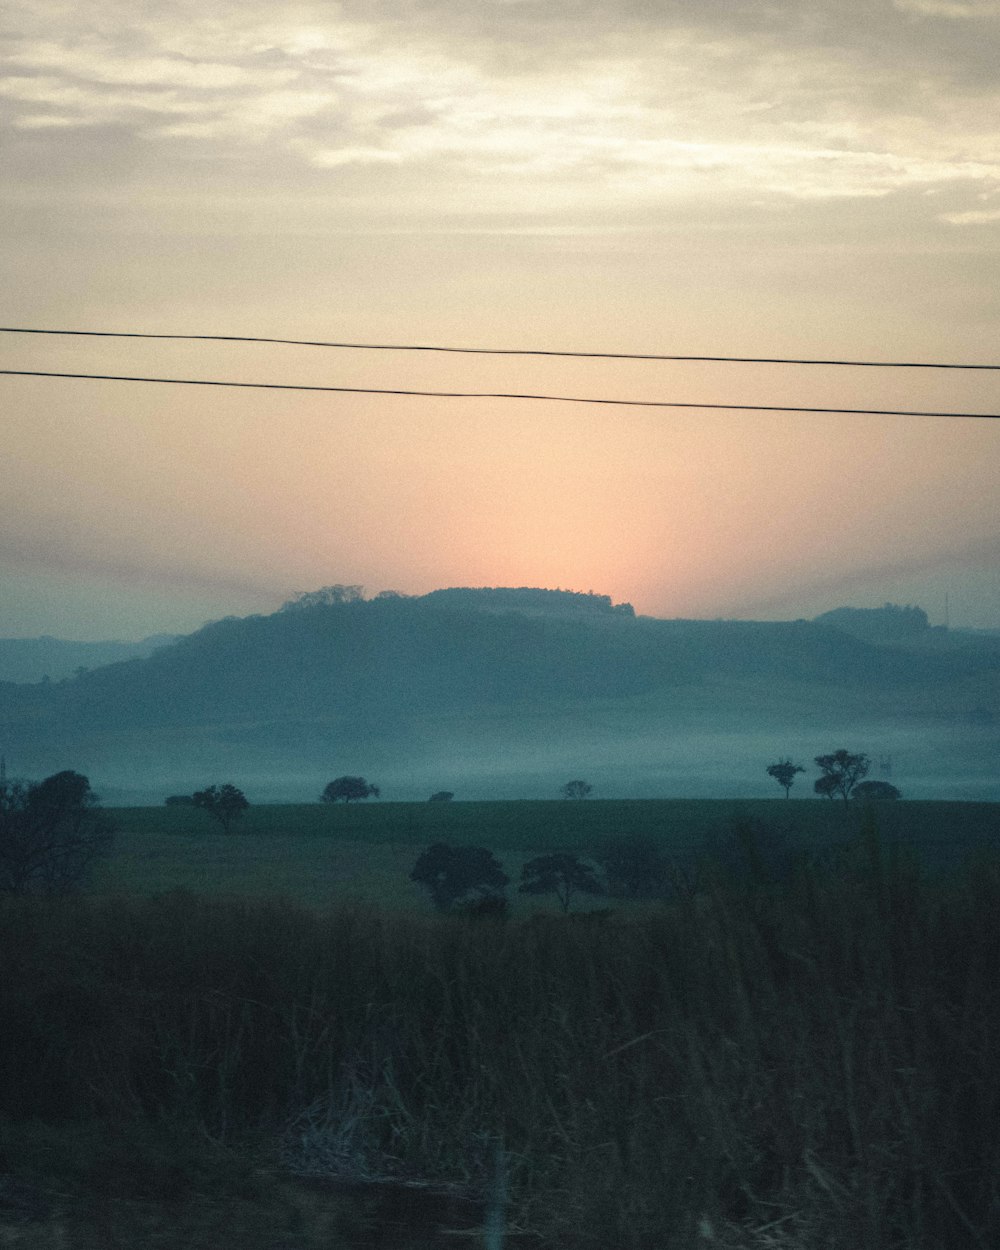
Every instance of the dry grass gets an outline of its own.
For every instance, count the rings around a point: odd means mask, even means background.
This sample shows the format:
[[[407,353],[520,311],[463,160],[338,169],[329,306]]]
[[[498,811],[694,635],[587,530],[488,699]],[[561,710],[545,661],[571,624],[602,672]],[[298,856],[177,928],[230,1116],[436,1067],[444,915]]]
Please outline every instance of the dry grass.
[[[507,1229],[532,1235],[524,1244],[640,1250],[717,1245],[726,1250],[942,1250],[995,1245],[1000,1234],[1000,1008],[995,979],[1000,960],[1000,865],[986,859],[960,881],[926,881],[907,859],[885,854],[871,825],[849,855],[822,873],[805,866],[782,883],[752,885],[723,877],[696,903],[652,910],[630,923],[579,924],[555,915],[509,924],[391,913],[365,906],[310,912],[287,903],[177,893],[150,900],[7,901],[0,909],[0,947],[5,954],[0,1043],[0,1108],[5,1124],[7,1172],[75,1198],[54,1213],[74,1245],[173,1245],[162,1214],[174,1202],[186,1245],[308,1246],[331,1233],[323,1200],[291,1200],[291,1176],[350,1186],[355,1212],[377,1192],[489,1204],[498,1140],[506,1163]]]

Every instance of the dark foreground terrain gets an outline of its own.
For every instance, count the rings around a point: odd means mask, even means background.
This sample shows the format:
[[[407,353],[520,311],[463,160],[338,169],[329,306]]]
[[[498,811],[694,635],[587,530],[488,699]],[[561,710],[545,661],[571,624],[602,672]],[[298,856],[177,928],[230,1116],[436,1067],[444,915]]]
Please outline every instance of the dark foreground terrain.
[[[1000,1239],[1000,860],[984,851],[962,868],[930,872],[869,815],[824,857],[798,856],[779,871],[723,855],[689,895],[604,914],[477,920],[342,903],[327,908],[190,891],[5,900],[0,907],[0,1240],[23,1247],[243,1247],[272,1250],[375,1246],[542,1246],[648,1250],[699,1245],[787,1250],[989,1247]]]

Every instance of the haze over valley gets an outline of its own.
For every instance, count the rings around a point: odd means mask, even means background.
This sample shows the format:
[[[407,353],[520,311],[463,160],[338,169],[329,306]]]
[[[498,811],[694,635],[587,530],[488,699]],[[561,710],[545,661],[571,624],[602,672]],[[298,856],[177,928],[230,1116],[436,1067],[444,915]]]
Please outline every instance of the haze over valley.
[[[336,587],[298,597],[274,614],[222,619],[134,658],[36,682],[0,682],[0,743],[10,772],[38,777],[68,766],[86,773],[108,804],[146,803],[221,780],[236,781],[254,801],[314,801],[330,775],[360,773],[379,783],[383,799],[418,800],[445,788],[461,799],[558,798],[562,783],[585,776],[597,798],[782,796],[764,768],[782,755],[808,766],[791,796],[812,797],[812,757],[842,746],[871,755],[873,770],[913,798],[1000,799],[1000,632],[933,629],[918,608],[844,609],[811,621],[666,620],[642,616],[602,595],[526,589],[448,590],[412,597],[384,593],[366,600],[357,587]],[[10,641],[0,641],[0,663],[9,652]]]

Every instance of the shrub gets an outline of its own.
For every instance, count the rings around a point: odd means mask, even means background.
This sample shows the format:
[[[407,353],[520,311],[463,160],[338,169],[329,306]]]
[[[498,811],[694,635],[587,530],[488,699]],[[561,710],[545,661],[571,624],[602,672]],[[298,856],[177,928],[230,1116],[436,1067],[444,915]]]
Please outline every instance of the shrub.
[[[564,784],[561,788],[561,792],[564,798],[569,799],[583,799],[589,796],[592,791],[592,786],[586,781],[582,779],[573,779]]]
[[[888,782],[880,780],[862,781],[854,787],[852,796],[855,800],[872,801],[892,801],[901,799],[902,795],[898,788]]]

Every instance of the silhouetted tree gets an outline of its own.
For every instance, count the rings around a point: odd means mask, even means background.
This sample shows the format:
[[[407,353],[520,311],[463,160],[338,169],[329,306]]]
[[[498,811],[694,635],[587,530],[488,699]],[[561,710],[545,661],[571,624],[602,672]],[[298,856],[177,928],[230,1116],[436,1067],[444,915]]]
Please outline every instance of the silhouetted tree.
[[[298,592],[281,606],[280,611],[287,612],[324,606],[361,602],[364,597],[364,586],[352,585],[334,584],[311,592]]]
[[[370,797],[380,797],[380,791],[378,787],[368,783],[363,777],[353,776],[342,776],[328,783],[320,797],[320,801],[332,803],[342,799],[346,804],[353,800],[361,800]]]
[[[564,913],[568,912],[572,896],[576,893],[599,895],[605,892],[595,873],[592,865],[581,860],[574,853],[558,852],[536,857],[525,864],[522,870],[519,892],[527,894],[556,894]]]
[[[633,899],[661,895],[667,888],[670,878],[670,866],[666,857],[653,839],[639,835],[608,839],[594,857],[602,868],[607,881],[608,893],[616,897]]]
[[[429,799],[430,802],[449,802],[453,800],[454,796],[454,792],[448,791],[438,791],[431,795]]]
[[[204,810],[209,816],[220,824],[226,834],[230,833],[233,822],[240,818],[245,810],[249,807],[249,803],[242,791],[229,782],[219,786],[213,785],[201,791],[195,792],[192,797],[193,805]]]
[[[779,758],[779,761],[767,767],[766,771],[768,775],[775,779],[785,790],[786,798],[790,797],[790,789],[793,784],[796,774],[806,771],[802,766],[793,763],[791,759]]]
[[[814,786],[816,793],[829,796],[839,795],[847,802],[855,785],[866,777],[870,768],[870,761],[867,755],[861,753],[853,754],[844,749],[839,749],[832,753],[815,757],[815,762],[822,772],[822,776],[817,780]]]
[[[832,799],[836,796],[838,783],[836,778],[831,775],[824,774],[814,781],[814,791],[818,795]]]
[[[113,839],[113,825],[98,806],[98,797],[91,791],[88,778],[71,770],[64,770],[36,784],[18,782],[0,783],[0,891],[12,894],[68,892],[83,883],[96,860],[110,850]]]
[[[899,789],[890,783],[883,780],[861,781],[854,788],[852,797],[856,800],[871,801],[893,801],[901,799],[902,795]]]
[[[580,779],[575,779],[568,782],[561,787],[561,792],[566,799],[583,799],[590,795],[592,791],[592,787],[587,781]]]
[[[483,899],[494,896],[501,896],[509,880],[500,863],[487,848],[467,846],[454,847],[446,843],[436,843],[422,852],[410,874],[410,879],[427,889],[438,912],[446,913],[472,892]]]

